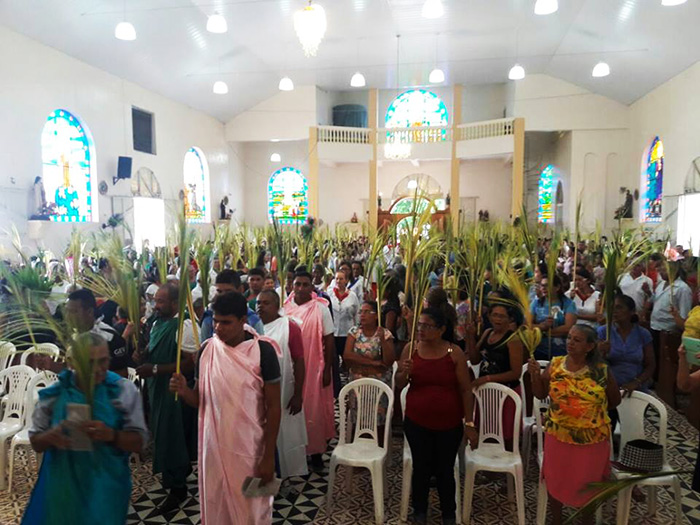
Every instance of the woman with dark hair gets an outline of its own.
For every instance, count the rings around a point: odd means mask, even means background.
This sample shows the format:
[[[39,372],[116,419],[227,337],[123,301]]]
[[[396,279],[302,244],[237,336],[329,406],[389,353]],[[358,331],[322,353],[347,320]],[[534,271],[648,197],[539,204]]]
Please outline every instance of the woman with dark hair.
[[[495,382],[511,388],[522,396],[519,381],[525,356],[522,343],[518,337],[512,337],[514,332],[511,328],[513,321],[513,314],[510,308],[493,300],[489,309],[489,319],[491,328],[485,330],[479,341],[475,343],[473,337],[468,337],[467,341],[469,352],[469,358],[472,365],[480,364],[479,377],[472,382],[472,387],[475,388],[486,383]],[[515,410],[515,405],[509,398],[504,405],[503,416],[503,437],[508,441],[512,440]]]
[[[472,419],[473,409],[473,399],[465,355],[452,342],[452,328],[441,310],[434,308],[425,308],[420,314],[417,325],[417,341],[411,341],[404,348],[396,379],[398,392],[410,381],[410,388],[407,392],[404,430],[413,458],[412,495],[414,522],[426,524],[430,478],[436,476],[443,524],[455,524],[455,486],[453,470],[456,456],[463,437],[467,438],[474,448],[477,443],[477,433]]]
[[[633,299],[626,295],[619,294],[615,298],[613,313],[613,322],[609,332],[609,340],[606,326],[599,327],[597,332],[600,342],[598,347],[609,366],[616,381],[622,390],[629,394],[636,390],[647,391],[647,383],[653,376],[656,367],[651,333],[645,328],[639,325],[636,313],[636,305]]]
[[[570,293],[576,307],[577,320],[577,324],[585,324],[594,328],[598,327],[598,305],[600,293],[592,287],[592,276],[584,267],[577,270],[573,291]]]
[[[574,507],[584,506],[596,493],[589,488],[590,483],[606,481],[611,467],[609,463],[611,430],[608,410],[615,408],[620,402],[621,396],[614,376],[597,352],[597,332],[587,325],[576,325],[570,331],[567,338],[566,355],[554,357],[546,370],[542,371],[536,359],[530,359],[528,366],[534,395],[540,399],[550,398],[551,402],[545,422],[544,458],[542,472],[550,498],[550,507],[554,525],[561,525],[563,505]],[[592,517],[584,518],[584,523],[593,523]]]
[[[381,325],[391,332],[392,336],[396,340],[397,334],[397,330],[401,316],[401,306],[399,297],[400,287],[400,283],[398,277],[392,272],[387,272],[383,296],[381,303]]]
[[[561,356],[566,354],[566,338],[572,327],[576,324],[577,318],[576,307],[571,299],[565,296],[559,276],[555,275],[553,281],[553,297],[550,304],[548,284],[548,276],[543,276],[537,289],[537,298],[531,305],[531,310],[535,324],[542,330],[543,336],[542,341],[536,350],[535,358],[541,360],[547,360],[554,356]]]
[[[450,328],[449,333],[449,342],[455,342],[455,328],[457,324],[457,314],[455,309],[449,302],[448,296],[445,290],[439,287],[433,287],[428,291],[423,305],[427,308],[434,308],[441,311],[445,317]]]
[[[349,369],[350,381],[367,377],[377,379],[391,386],[392,366],[394,359],[394,353],[393,336],[389,330],[378,325],[378,304],[374,301],[365,301],[361,306],[359,313],[360,323],[348,330],[343,357],[343,361]],[[383,427],[386,421],[387,403],[386,397],[381,399],[379,410],[379,436],[383,436]]]

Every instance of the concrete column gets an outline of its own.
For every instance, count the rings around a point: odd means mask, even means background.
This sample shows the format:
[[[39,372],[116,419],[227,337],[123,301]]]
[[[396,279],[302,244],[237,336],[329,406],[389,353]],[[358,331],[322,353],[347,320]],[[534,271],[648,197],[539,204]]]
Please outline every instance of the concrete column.
[[[524,193],[524,149],[525,131],[523,118],[516,118],[514,121],[514,148],[512,168],[512,203],[511,220],[520,216],[523,205]]]
[[[319,218],[319,161],[317,145],[318,145],[318,127],[309,127],[309,152],[308,159],[309,167],[307,176],[308,192],[309,216],[314,217],[317,221]]]
[[[450,195],[451,198],[450,213],[453,226],[455,232],[459,225],[460,193],[460,160],[457,155],[458,125],[462,123],[462,85],[456,84],[453,88],[452,128],[453,134],[452,138]]]
[[[378,179],[377,160],[378,150],[377,139],[378,117],[378,89],[374,88],[369,90],[368,115],[368,123],[370,131],[370,143],[372,147],[372,157],[369,163],[369,224],[370,230],[376,229],[378,225]]]

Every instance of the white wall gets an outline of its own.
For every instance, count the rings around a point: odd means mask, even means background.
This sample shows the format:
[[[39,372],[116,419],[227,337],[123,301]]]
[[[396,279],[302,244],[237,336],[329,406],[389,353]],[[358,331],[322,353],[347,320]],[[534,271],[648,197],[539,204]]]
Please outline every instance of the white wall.
[[[508,84],[504,83],[497,84],[469,85],[463,86],[462,123],[468,123],[498,119],[504,118],[508,104],[509,93]]]
[[[503,157],[464,160],[460,164],[460,197],[477,197],[475,210],[488,210],[491,221],[501,220],[508,221],[511,213],[512,195],[512,161]],[[459,200],[452,199],[452,205],[459,205]]]
[[[49,114],[59,107],[77,115],[89,129],[94,140],[96,156],[94,164],[97,181],[109,181],[109,195],[104,197],[94,192],[100,223],[78,226],[82,229],[95,229],[111,215],[111,197],[118,195],[131,196],[129,183],[123,180],[113,187],[111,180],[116,173],[117,156],[133,156],[133,174],[141,167],[151,168],[159,180],[165,198],[174,200],[183,185],[182,174],[184,155],[192,145],[203,149],[209,164],[212,209],[217,210],[223,181],[229,180],[229,152],[223,135],[223,124],[211,117],[109,74],[0,26],[0,69],[2,76],[0,84],[0,141],[3,145],[0,151],[0,244],[7,246],[5,232],[14,222],[22,233],[26,232],[29,213],[28,196],[35,177],[42,172],[41,147],[40,141],[42,129]],[[133,151],[131,132],[131,105],[154,112],[157,156]],[[65,248],[72,229],[71,224],[42,223],[42,245],[60,254]],[[37,246],[25,236],[26,244],[33,249]]]
[[[642,173],[641,168],[643,154],[655,136],[659,136],[663,142],[664,148],[663,213],[666,220],[662,229],[670,228],[675,231],[677,221],[675,211],[677,207],[677,196],[683,192],[686,178],[692,161],[700,155],[700,88],[700,63],[697,63],[631,105],[631,134],[629,154],[626,160],[629,170],[626,174],[626,183],[636,188],[640,187]],[[639,207],[635,206],[635,218]]]
[[[319,215],[323,222],[331,226],[337,223],[349,222],[355,212],[360,221],[369,219],[363,215],[366,205],[363,201],[369,198],[369,162],[364,163],[342,163],[331,167],[322,164],[319,171]]]
[[[622,104],[559,79],[543,74],[529,75],[524,79],[515,83],[512,116],[525,118],[526,131],[586,130],[591,129],[626,129],[629,125],[629,107]]]

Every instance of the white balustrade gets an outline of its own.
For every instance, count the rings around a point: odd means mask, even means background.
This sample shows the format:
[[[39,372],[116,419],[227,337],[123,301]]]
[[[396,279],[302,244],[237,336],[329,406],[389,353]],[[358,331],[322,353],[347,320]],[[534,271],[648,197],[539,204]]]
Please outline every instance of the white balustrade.
[[[366,128],[361,128],[337,126],[318,126],[318,142],[344,144],[370,144],[370,129]]]
[[[452,127],[428,126],[420,126],[422,127],[398,128],[382,128],[378,129],[378,143],[384,143],[393,142],[406,144],[433,143],[448,141],[452,140]]]
[[[509,118],[507,119],[500,119],[459,125],[457,135],[459,140],[471,140],[514,135],[514,119]]]

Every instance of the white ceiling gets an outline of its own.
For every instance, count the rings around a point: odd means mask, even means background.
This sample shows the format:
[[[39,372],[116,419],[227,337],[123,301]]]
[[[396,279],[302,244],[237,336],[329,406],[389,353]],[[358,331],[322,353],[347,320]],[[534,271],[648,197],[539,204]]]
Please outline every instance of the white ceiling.
[[[315,84],[326,90],[349,90],[349,78],[358,69],[366,75],[368,87],[396,88],[396,33],[401,34],[400,85],[424,85],[435,62],[437,39],[439,64],[445,71],[447,83],[481,84],[507,81],[508,70],[517,59],[529,73],[546,73],[628,104],[700,60],[700,0],[691,0],[679,7],[662,7],[660,0],[561,0],[557,14],[541,17],[533,14],[534,0],[444,0],[445,16],[434,21],[421,18],[422,0],[318,0],[327,11],[328,29],[316,58],[305,58],[293,28],[293,13],[306,3],[302,0],[126,0],[126,19],[134,24],[139,39],[129,43],[114,39],[114,26],[123,19],[124,0],[5,0],[0,3],[0,21],[8,27],[95,66],[212,115],[224,122],[277,92],[278,78],[287,73],[297,85]],[[216,10],[227,18],[229,30],[226,34],[210,34],[205,29],[207,16]],[[592,79],[591,68],[601,59],[609,63],[613,72],[608,78]],[[218,78],[229,84],[229,95],[213,95],[211,87]]]

